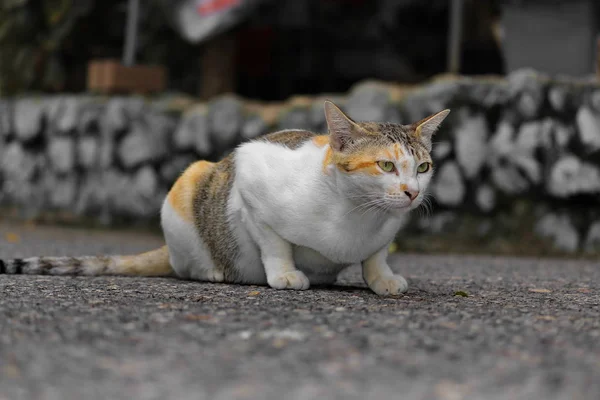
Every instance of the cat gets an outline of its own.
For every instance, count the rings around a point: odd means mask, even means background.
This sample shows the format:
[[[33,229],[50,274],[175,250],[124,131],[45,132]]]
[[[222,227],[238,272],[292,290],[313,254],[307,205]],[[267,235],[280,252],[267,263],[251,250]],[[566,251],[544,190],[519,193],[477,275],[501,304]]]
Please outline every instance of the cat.
[[[343,268],[360,264],[365,284],[378,295],[396,295],[407,291],[407,281],[400,275],[394,274],[386,262],[389,246],[399,230],[404,214],[416,208],[422,203],[433,173],[431,156],[432,136],[451,110],[445,110],[410,125],[354,121],[329,100],[324,105],[328,136],[301,130],[285,130],[265,135],[240,145],[220,162],[198,161],[189,166],[173,185],[162,206],[160,220],[167,246],[134,256],[40,257],[0,261],[0,273],[15,274],[169,276],[202,281],[265,285],[278,289],[306,290],[311,285],[333,284]]]

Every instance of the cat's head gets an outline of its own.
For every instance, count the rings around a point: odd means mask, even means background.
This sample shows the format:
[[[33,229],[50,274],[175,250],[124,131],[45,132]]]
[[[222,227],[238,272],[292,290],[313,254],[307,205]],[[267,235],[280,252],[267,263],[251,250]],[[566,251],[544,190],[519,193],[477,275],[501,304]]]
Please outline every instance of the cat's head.
[[[347,116],[332,102],[326,101],[325,112],[329,133],[330,149],[328,171],[335,175],[337,188],[364,211],[371,209],[384,210],[394,215],[400,215],[417,207],[422,203],[433,174],[433,166],[430,154],[432,146],[432,136],[451,110],[445,110],[410,125],[368,122],[355,122]]]

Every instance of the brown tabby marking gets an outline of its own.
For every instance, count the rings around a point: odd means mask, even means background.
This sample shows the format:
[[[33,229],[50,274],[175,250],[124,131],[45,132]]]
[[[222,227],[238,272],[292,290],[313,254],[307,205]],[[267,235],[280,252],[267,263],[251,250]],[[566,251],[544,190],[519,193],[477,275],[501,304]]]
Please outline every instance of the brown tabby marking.
[[[216,269],[223,273],[226,281],[236,281],[236,275],[233,267],[239,251],[231,228],[228,221],[227,204],[229,194],[232,186],[235,173],[233,153],[206,170],[201,180],[191,187],[194,192],[191,204],[193,211],[193,219],[196,229],[209,250]]]
[[[300,130],[287,130],[269,134],[262,137],[257,140],[265,141],[273,143],[281,144],[291,149],[295,149],[301,146],[308,140],[316,137],[317,135],[311,132]]]

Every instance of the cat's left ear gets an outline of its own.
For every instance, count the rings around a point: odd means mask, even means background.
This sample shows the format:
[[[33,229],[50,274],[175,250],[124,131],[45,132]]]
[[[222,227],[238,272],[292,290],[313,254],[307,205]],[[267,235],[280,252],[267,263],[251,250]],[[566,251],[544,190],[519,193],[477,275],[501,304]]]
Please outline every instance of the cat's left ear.
[[[441,124],[451,111],[446,109],[428,117],[414,124],[415,128],[415,135],[426,145],[429,150],[431,150],[431,140],[433,135],[438,129]]]

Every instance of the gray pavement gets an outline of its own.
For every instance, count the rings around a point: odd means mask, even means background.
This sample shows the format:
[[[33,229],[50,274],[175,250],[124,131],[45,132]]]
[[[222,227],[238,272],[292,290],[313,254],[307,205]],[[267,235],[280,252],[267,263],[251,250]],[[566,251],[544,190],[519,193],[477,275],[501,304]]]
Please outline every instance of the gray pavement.
[[[358,270],[349,270],[335,287],[313,289],[304,292],[276,291],[265,287],[210,284],[158,278],[0,276],[0,399],[316,399],[600,399],[600,261],[555,260],[452,256],[393,255],[390,264],[407,278],[411,287],[405,296],[382,299],[364,288]],[[0,222],[0,258],[39,255],[71,255],[139,252],[161,245],[161,238],[151,234],[12,225]],[[465,291],[469,297],[455,296],[456,291]]]

